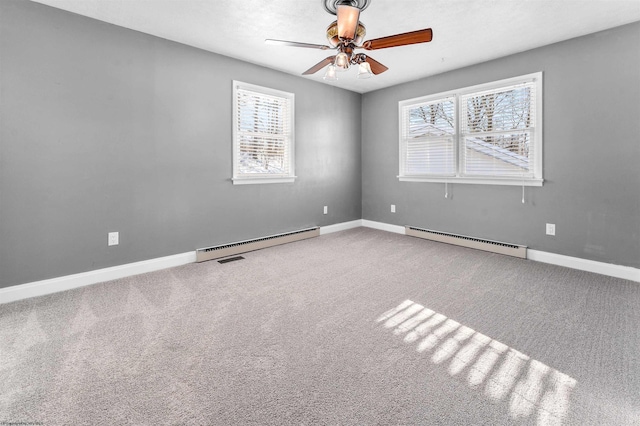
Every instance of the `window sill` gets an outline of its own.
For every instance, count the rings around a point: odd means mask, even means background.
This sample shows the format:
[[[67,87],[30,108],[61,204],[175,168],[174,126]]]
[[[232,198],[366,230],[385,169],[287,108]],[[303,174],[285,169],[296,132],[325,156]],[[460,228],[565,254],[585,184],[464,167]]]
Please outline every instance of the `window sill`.
[[[453,177],[436,177],[414,176],[398,176],[400,182],[425,182],[438,183],[461,184],[474,184],[495,185],[528,186],[539,187],[543,186],[543,179],[525,179],[525,180],[514,178],[487,178]]]
[[[233,185],[256,184],[267,184],[288,183],[292,183],[296,180],[296,176],[289,177],[240,177],[232,178]]]

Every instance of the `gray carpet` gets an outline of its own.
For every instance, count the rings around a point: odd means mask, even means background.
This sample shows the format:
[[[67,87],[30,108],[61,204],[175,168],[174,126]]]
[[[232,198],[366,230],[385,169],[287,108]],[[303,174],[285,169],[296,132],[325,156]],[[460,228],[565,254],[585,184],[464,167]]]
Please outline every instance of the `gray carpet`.
[[[215,261],[184,266],[0,306],[0,424],[23,423],[54,425],[186,424],[191,425],[275,424],[430,425],[558,425],[640,425],[640,284],[579,271],[363,228],[356,229],[244,254],[245,259],[220,265]]]

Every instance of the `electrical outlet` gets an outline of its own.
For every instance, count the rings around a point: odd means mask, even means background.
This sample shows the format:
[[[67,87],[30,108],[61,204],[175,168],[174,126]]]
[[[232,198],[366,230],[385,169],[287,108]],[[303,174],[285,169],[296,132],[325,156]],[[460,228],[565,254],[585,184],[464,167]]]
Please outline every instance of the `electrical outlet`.
[[[556,231],[556,228],[555,224],[546,223],[546,234],[554,236]]]
[[[109,232],[108,235],[108,246],[118,245],[119,243],[119,232]]]
[[[391,207],[391,212],[394,213],[396,212],[396,206],[392,204]]]
[[[328,214],[328,206],[324,206],[323,214],[326,214],[324,215]]]

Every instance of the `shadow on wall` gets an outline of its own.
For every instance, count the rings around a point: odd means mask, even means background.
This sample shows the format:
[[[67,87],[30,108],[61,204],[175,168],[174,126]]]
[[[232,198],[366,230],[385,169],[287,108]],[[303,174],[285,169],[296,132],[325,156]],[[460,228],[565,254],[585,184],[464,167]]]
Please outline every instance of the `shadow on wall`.
[[[520,420],[536,414],[538,425],[558,425],[562,424],[568,412],[570,395],[577,383],[575,379],[536,360],[508,346],[410,300],[405,300],[401,304],[385,313],[376,320],[386,328],[393,329],[394,335],[404,335],[404,342],[417,345],[418,352],[431,354],[431,363],[447,366],[448,373],[452,376],[462,376],[466,374],[466,381],[469,387],[483,391],[488,398],[496,402],[509,400],[509,411],[512,418]]]

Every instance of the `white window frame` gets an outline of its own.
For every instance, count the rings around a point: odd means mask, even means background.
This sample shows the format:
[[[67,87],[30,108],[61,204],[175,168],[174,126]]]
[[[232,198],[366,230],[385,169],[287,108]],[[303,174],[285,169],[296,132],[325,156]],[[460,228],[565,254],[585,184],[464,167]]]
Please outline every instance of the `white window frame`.
[[[295,107],[295,97],[293,93],[286,92],[265,87],[233,80],[233,129],[232,133],[233,145],[232,151],[233,171],[232,181],[234,185],[243,184],[293,183],[296,179],[294,167],[295,161],[294,139],[295,131],[294,125]],[[284,135],[288,153],[287,163],[288,173],[282,174],[257,173],[249,175],[247,174],[241,175],[239,170],[240,162],[240,138],[238,126],[238,90],[243,90],[284,99],[289,103],[288,114],[288,125],[289,133]]]
[[[398,181],[417,182],[455,183],[474,184],[507,185],[530,186],[542,186],[544,181],[543,176],[543,90],[542,71],[525,75],[426,96],[399,101],[399,172]],[[460,100],[462,96],[511,86],[535,81],[535,127],[532,132],[531,140],[533,144],[533,177],[465,176],[463,172],[463,159],[460,153],[464,148],[464,140],[461,130],[461,119],[463,110]],[[456,105],[454,144],[455,154],[455,175],[451,176],[423,175],[409,175],[405,173],[406,155],[406,149],[404,137],[404,129],[406,125],[403,114],[405,108],[454,96]]]

